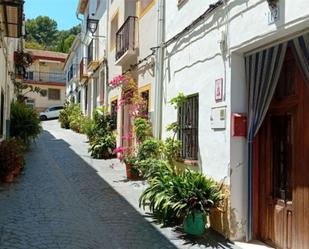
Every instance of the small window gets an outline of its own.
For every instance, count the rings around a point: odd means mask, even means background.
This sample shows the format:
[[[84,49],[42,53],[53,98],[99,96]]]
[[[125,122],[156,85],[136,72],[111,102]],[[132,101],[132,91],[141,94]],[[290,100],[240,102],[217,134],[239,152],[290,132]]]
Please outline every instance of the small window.
[[[60,89],[48,89],[48,99],[51,100],[60,100]]]
[[[110,49],[111,49],[115,48],[116,44],[116,34],[118,30],[118,12],[113,18],[111,22],[111,26],[110,43]]]
[[[117,117],[118,101],[117,99],[111,102],[111,111],[112,125],[112,129],[116,129],[117,127]]]
[[[199,100],[198,95],[187,97],[186,102],[181,105],[178,109],[178,121],[179,127],[178,138],[182,144],[181,154],[181,158],[187,160],[198,160],[198,128]]]

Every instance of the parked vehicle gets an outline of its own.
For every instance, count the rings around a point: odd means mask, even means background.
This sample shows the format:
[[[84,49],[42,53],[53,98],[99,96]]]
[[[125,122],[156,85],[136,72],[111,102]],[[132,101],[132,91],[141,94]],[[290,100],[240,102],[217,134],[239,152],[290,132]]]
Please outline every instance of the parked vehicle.
[[[55,118],[59,118],[60,111],[65,108],[64,107],[63,105],[55,105],[48,107],[44,112],[40,112],[40,118],[41,120],[45,120]]]

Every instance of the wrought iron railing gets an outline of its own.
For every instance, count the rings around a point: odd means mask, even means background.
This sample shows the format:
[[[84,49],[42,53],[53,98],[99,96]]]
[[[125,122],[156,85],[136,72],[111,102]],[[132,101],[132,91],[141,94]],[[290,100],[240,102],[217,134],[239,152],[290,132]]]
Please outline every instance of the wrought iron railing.
[[[29,71],[25,73],[24,80],[33,81],[44,82],[48,82],[65,83],[66,81],[66,77],[64,72],[47,72],[33,71]]]
[[[137,17],[131,16],[129,16],[124,23],[119,29],[116,34],[116,61],[125,53],[129,50],[135,50],[135,34]]]

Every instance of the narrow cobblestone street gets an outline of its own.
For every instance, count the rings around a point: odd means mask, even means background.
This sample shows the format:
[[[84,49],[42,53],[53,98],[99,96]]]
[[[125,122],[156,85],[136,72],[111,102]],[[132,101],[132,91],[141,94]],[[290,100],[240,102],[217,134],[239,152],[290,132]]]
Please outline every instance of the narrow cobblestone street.
[[[145,248],[236,248],[235,246],[226,242],[211,238],[205,243],[204,239],[197,241],[188,241],[169,228],[162,229],[155,225],[151,224],[150,219],[145,217],[138,207],[138,198],[140,193],[145,187],[145,182],[126,182],[124,168],[115,160],[104,161],[91,159],[87,151],[86,137],[69,130],[61,129],[57,120],[43,122],[44,131],[27,155],[27,162],[23,174],[11,185],[1,185],[0,190],[0,249],[36,249],[43,248],[80,249]]]

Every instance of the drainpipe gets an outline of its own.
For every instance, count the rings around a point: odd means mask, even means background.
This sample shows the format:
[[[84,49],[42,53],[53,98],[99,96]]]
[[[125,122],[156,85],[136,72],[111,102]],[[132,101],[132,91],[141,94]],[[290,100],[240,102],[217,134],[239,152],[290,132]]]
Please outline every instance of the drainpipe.
[[[156,55],[155,74],[155,101],[154,126],[154,136],[160,140],[162,136],[162,115],[163,93],[163,72],[164,66],[163,68],[164,58],[164,42],[165,20],[165,0],[159,0],[158,7],[158,13],[157,36],[157,45],[158,47]]]
[[[109,38],[108,34],[109,22],[109,0],[106,0],[106,34],[105,45],[106,43],[105,52],[105,72],[105,76],[104,93],[104,104],[106,108],[108,105],[108,92],[107,94],[108,86],[109,75],[108,60],[108,52],[107,54],[108,48],[108,42]]]

